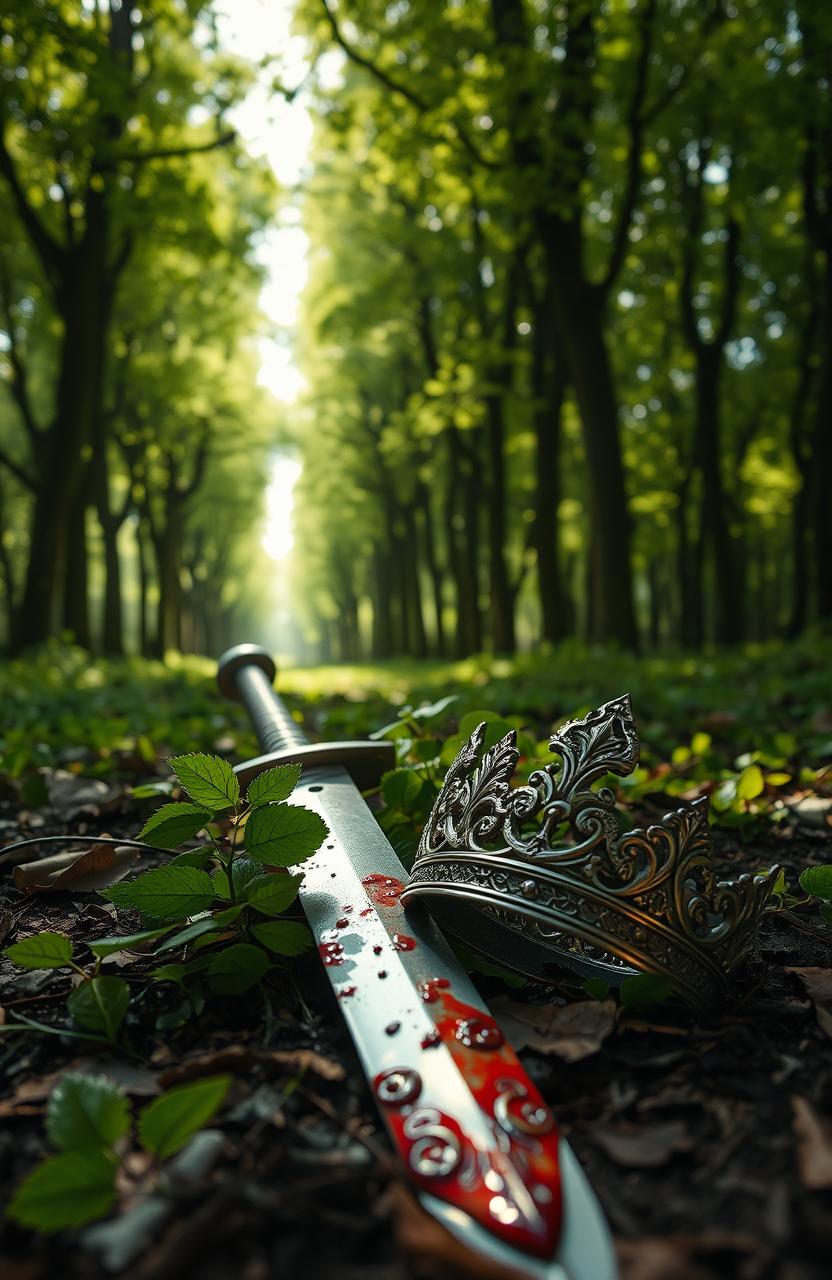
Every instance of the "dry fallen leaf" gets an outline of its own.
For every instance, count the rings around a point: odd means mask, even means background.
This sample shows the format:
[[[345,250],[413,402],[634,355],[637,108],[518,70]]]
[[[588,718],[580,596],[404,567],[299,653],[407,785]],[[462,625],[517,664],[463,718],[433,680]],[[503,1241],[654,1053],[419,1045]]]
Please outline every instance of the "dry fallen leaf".
[[[64,770],[45,769],[41,771],[47,790],[49,805],[62,819],[68,821],[82,812],[99,813],[103,807],[109,805],[122,794],[122,788],[113,784],[108,784],[99,779],[82,777]]]
[[[159,1083],[165,1088],[193,1079],[223,1071],[241,1072],[255,1065],[269,1066],[287,1072],[310,1072],[327,1081],[341,1081],[345,1074],[343,1065],[310,1050],[264,1050],[244,1045],[230,1045],[190,1058],[167,1069],[159,1075]]]
[[[826,798],[814,795],[807,795],[802,798],[786,806],[797,819],[799,824],[807,830],[828,830],[832,823],[832,798]]]
[[[635,1168],[647,1168],[658,1167],[668,1162],[674,1154],[690,1150],[693,1145],[693,1140],[685,1125],[677,1120],[662,1124],[648,1124],[644,1126],[597,1127],[589,1131],[592,1140],[620,1165]]]
[[[96,844],[86,850],[60,853],[37,861],[23,863],[14,868],[13,877],[16,888],[27,893],[66,891],[97,891],[116,883],[125,877],[141,854],[139,850],[125,846],[115,846],[107,844]]]
[[[818,1023],[827,1036],[832,1037],[832,969],[813,967],[802,968],[796,967],[787,967],[786,972],[794,974],[799,978],[814,1005]]]
[[[795,1096],[791,1099],[794,1115],[793,1125],[797,1140],[797,1160],[802,1182],[808,1189],[819,1190],[832,1188],[832,1127],[819,1116],[805,1098]]]
[[[569,1062],[578,1061],[596,1052],[613,1029],[615,1020],[615,1004],[611,1001],[582,1001],[562,1006],[526,1004],[513,1001],[508,997],[500,996],[490,1002],[492,1010],[504,1034],[515,1049],[530,1048],[546,1053],[552,1053]]]

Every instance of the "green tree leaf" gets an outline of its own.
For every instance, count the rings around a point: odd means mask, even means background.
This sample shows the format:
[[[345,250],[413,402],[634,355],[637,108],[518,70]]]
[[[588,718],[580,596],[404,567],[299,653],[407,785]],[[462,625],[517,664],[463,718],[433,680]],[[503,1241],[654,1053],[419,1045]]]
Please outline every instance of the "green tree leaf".
[[[163,806],[148,818],[140,832],[138,838],[163,848],[173,849],[192,837],[212,819],[213,815],[208,809],[196,805],[184,803],[172,803]]]
[[[64,967],[70,964],[72,957],[72,945],[70,939],[62,934],[50,931],[44,931],[11,945],[4,950],[4,954],[17,966],[33,969],[44,969]]]
[[[231,1082],[231,1076],[224,1075],[204,1079],[197,1082],[172,1088],[144,1109],[139,1120],[139,1139],[145,1150],[161,1159],[165,1159],[177,1152],[193,1134],[203,1127],[214,1115],[222,1104]]]
[[[137,908],[142,914],[158,920],[173,920],[182,919],[209,908],[215,898],[215,890],[210,876],[201,868],[168,865],[145,872],[130,882],[114,885],[102,894],[119,906]]]
[[[208,980],[212,990],[220,994],[239,994],[249,989],[262,980],[270,966],[268,956],[259,948],[246,943],[237,943],[225,947],[214,956],[208,968]]]
[[[116,1195],[114,1162],[105,1153],[89,1151],[72,1151],[46,1160],[34,1170],[18,1189],[7,1211],[10,1217],[25,1226],[48,1232],[83,1224],[105,1215],[113,1205]]]
[[[84,981],[72,991],[67,1000],[67,1008],[74,1022],[84,1029],[102,1033],[110,1040],[114,1040],[129,1005],[129,988],[124,980],[116,976],[104,975]]]
[[[276,915],[284,911],[296,898],[303,879],[302,875],[290,875],[275,873],[262,874],[248,882],[244,890],[244,900],[261,913],[268,915]]]
[[[251,813],[245,825],[245,847],[249,856],[268,865],[284,867],[293,866],[314,854],[320,846],[328,833],[326,825],[317,813],[299,806],[281,804],[266,806]]]
[[[282,956],[295,956],[311,948],[314,940],[310,931],[304,924],[293,921],[269,921],[264,923],[252,925],[250,931],[257,940],[270,951]]]
[[[194,753],[172,758],[169,763],[181,785],[197,805],[204,806],[213,813],[219,813],[238,805],[240,800],[239,782],[230,765],[224,759],[202,753]]]
[[[248,784],[245,800],[253,809],[269,803],[283,801],[289,797],[299,781],[302,769],[300,763],[291,763],[278,766],[259,774]]]
[[[129,1128],[129,1113],[126,1099],[119,1089],[106,1077],[69,1073],[62,1077],[52,1093],[47,1106],[46,1130],[55,1146],[68,1150],[95,1150],[112,1146]]]
[[[832,901],[832,863],[806,868],[799,875],[799,882],[804,891],[824,901]]]

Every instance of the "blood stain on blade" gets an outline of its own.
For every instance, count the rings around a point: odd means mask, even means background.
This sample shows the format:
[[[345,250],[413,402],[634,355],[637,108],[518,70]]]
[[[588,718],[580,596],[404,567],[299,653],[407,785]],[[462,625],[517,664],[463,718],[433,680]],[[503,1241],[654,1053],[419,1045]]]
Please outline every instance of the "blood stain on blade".
[[[349,986],[341,989],[338,993],[338,998],[340,999],[352,997],[357,993],[357,986]]]
[[[499,1048],[504,1042],[504,1037],[496,1023],[492,1019],[481,1017],[473,1016],[457,1019],[454,1030],[454,1038],[466,1047],[485,1050]]]
[[[372,873],[362,879],[362,884],[365,888],[369,897],[378,907],[393,907],[398,905],[405,886],[401,880],[378,873]]]
[[[420,1043],[420,1047],[425,1050],[437,1047],[443,1042],[439,1031],[435,1029],[424,1036]]]
[[[417,988],[419,995],[423,1002],[428,1003],[435,1003],[439,996],[440,991],[450,988],[450,982],[447,978],[438,977],[418,983]]]
[[[322,960],[325,966],[330,967],[340,965],[344,963],[344,947],[340,942],[328,941],[321,944],[318,949]]]
[[[408,952],[413,951],[416,947],[416,941],[412,936],[402,933],[393,933],[392,942],[395,950],[401,952]]]

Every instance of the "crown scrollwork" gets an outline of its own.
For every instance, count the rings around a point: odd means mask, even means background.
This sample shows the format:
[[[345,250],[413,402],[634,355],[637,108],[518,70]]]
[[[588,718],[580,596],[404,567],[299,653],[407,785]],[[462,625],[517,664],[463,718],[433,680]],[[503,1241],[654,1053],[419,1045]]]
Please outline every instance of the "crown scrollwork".
[[[594,956],[609,971],[645,970],[667,975],[679,991],[703,1010],[712,1008],[724,992],[730,974],[749,948],[762,913],[769,905],[778,869],[724,881],[714,874],[706,798],[674,810],[659,823],[621,833],[613,789],[595,785],[609,774],[628,776],[639,760],[639,738],[626,694],[557,729],[549,740],[554,759],[530,774],[527,783],[511,786],[519,758],[514,730],[483,752],[486,724],[479,725],[457,754],[423,833],[405,900],[434,895],[459,895],[513,932],[520,930],[563,958],[580,956],[584,969]],[[503,960],[511,964],[510,945]]]

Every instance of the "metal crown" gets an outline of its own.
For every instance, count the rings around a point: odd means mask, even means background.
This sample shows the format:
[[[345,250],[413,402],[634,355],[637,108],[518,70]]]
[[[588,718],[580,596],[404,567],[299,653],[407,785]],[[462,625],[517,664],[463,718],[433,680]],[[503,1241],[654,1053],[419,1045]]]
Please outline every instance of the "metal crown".
[[[761,875],[744,874],[734,880],[718,880],[713,872],[707,798],[666,814],[661,823],[620,833],[612,790],[592,787],[607,772],[626,777],[638,763],[639,741],[627,694],[554,731],[548,746],[561,759],[533,772],[526,785],[509,786],[519,757],[514,730],[482,755],[486,725],[479,725],[452,763],[421,840],[404,901],[455,899],[457,920],[464,901],[510,932],[500,934],[504,950],[493,958],[529,971],[528,961],[518,965],[512,955],[512,939],[534,954],[618,981],[635,970],[667,976],[676,991],[702,1012],[711,1012],[721,1001],[733,971],[747,951],[770,900],[778,868]],[[451,928],[455,916],[443,913]]]

